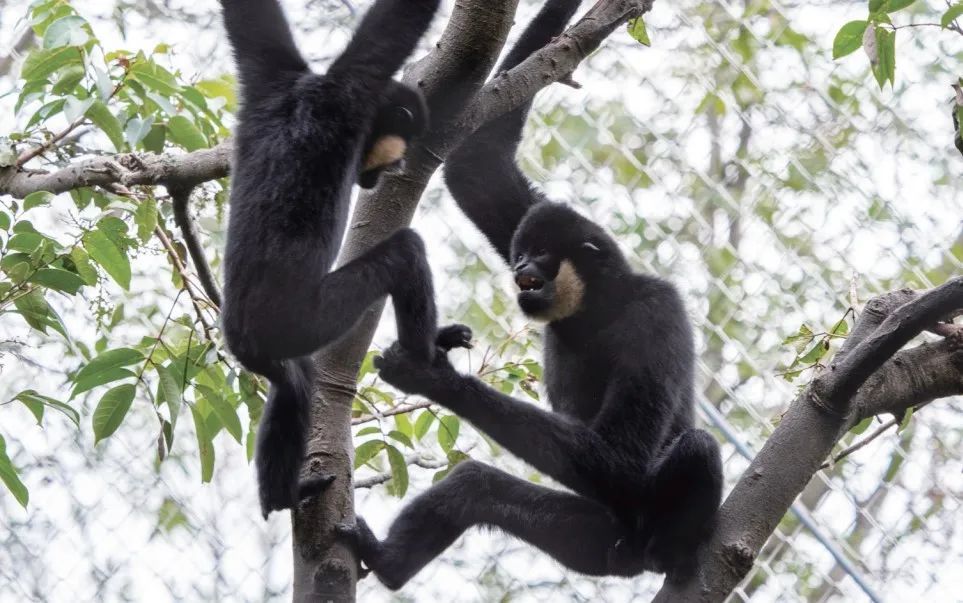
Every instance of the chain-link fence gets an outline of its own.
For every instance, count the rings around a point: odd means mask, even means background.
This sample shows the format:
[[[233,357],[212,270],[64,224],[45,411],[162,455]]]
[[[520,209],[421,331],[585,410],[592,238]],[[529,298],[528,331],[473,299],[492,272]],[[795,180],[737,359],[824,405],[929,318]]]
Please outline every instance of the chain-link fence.
[[[612,231],[637,268],[669,277],[683,291],[698,332],[700,419],[721,441],[730,488],[773,429],[798,387],[812,376],[786,374],[796,352],[782,341],[806,323],[816,334],[832,329],[855,301],[900,286],[929,287],[963,271],[963,200],[955,185],[963,160],[952,148],[948,85],[963,37],[938,46],[920,29],[901,30],[897,89],[878,92],[862,59],[834,63],[830,51],[835,30],[865,6],[755,1],[657,3],[648,20],[655,47],[644,48],[619,31],[575,73],[582,89],[554,86],[539,95],[520,153],[523,167],[555,199],[567,201]],[[133,417],[116,436],[95,446],[89,433],[53,423],[37,430],[26,413],[0,414],[4,431],[15,437],[8,450],[30,486],[32,504],[25,513],[7,495],[0,496],[0,601],[150,600],[271,601],[290,597],[290,527],[285,513],[263,524],[257,511],[252,473],[239,446],[220,440],[214,483],[201,486],[188,431],[171,458],[158,466],[151,416]],[[959,600],[963,539],[959,526],[963,481],[961,400],[941,400],[917,414],[899,433],[891,429],[842,462],[817,474],[764,548],[750,573],[731,597],[735,601]],[[396,595],[370,579],[359,584],[359,600],[645,601],[657,590],[662,578],[598,579],[571,574],[531,547],[497,533],[473,530]],[[437,177],[423,200],[414,224],[427,238],[444,319],[470,322],[483,344],[461,361],[476,367],[491,348],[507,360],[538,356],[538,339],[514,307],[506,269],[454,204]],[[42,348],[0,356],[3,395],[64,374],[55,354]],[[356,491],[359,510],[381,535],[405,501],[389,496],[382,485]],[[533,472],[471,432],[461,437],[459,448],[523,477]],[[314,2],[308,9],[335,15],[341,33],[350,29],[358,2]],[[151,44],[167,39],[163,9],[190,10],[170,1],[139,26]],[[434,471],[412,466],[409,496],[429,486]],[[309,41],[319,29],[314,18],[302,42],[319,58],[331,49]],[[225,68],[221,44],[204,70]],[[516,22],[526,23],[535,7],[525,3]],[[9,34],[14,8],[0,8]],[[393,326],[380,333],[376,344],[391,341]]]

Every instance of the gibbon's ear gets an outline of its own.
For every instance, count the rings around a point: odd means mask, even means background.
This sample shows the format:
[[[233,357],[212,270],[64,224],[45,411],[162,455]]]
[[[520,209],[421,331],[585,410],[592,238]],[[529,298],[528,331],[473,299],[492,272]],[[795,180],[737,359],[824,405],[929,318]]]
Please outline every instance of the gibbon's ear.
[[[590,241],[586,241],[581,244],[581,248],[594,252],[599,252],[600,248]]]

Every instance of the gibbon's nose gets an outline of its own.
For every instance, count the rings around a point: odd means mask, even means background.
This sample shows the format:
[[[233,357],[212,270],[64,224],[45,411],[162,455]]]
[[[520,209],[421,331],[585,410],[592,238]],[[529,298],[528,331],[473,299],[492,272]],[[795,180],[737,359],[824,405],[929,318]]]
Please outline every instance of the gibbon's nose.
[[[516,283],[521,290],[525,291],[541,289],[544,284],[544,280],[536,276],[528,274],[516,274],[515,279]]]

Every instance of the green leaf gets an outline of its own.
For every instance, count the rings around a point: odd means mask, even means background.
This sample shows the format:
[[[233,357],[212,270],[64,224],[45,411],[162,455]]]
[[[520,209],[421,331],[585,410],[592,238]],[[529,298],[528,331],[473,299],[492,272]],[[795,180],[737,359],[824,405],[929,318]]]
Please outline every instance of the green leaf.
[[[829,349],[829,342],[825,339],[821,339],[805,354],[799,358],[799,362],[806,365],[810,365],[819,361],[826,353]]]
[[[29,396],[21,397],[21,393],[13,399],[20,401],[34,416],[38,426],[42,426],[42,424],[45,408],[43,403]]]
[[[459,434],[460,426],[460,421],[458,417],[454,415],[449,415],[440,419],[440,422],[437,433],[438,443],[445,452],[452,450]]]
[[[98,403],[94,411],[92,422],[95,439],[95,445],[100,441],[112,435],[121,424],[131,406],[136,390],[134,384],[123,384],[107,391]]]
[[[215,453],[211,438],[206,430],[204,417],[196,407],[192,405],[191,412],[194,423],[196,436],[198,444],[198,451],[201,464],[201,479],[202,483],[208,483],[212,480],[215,460]]]
[[[71,251],[69,256],[78,274],[87,285],[94,285],[97,281],[97,274],[96,270],[90,262],[88,254],[80,247],[74,247]]]
[[[849,431],[854,435],[859,435],[865,432],[872,424],[874,417],[869,417],[861,421]]]
[[[405,434],[397,430],[393,430],[388,433],[388,437],[400,442],[404,445],[409,448],[414,448],[413,444],[409,437]]]
[[[124,135],[126,141],[132,148],[145,138],[150,131],[154,121],[154,116],[149,116],[143,119],[136,117],[131,118],[127,123],[125,128]]]
[[[886,0],[869,0],[869,12],[872,13],[878,12],[884,4]]]
[[[84,280],[76,274],[63,269],[49,268],[45,268],[36,271],[28,280],[28,281],[45,287],[72,295],[76,295],[85,284]]]
[[[355,435],[355,437],[362,437],[375,434],[380,434],[381,432],[380,428],[376,426],[370,426],[360,429]]]
[[[399,431],[410,439],[413,434],[413,427],[410,421],[410,413],[402,413],[394,416],[395,425]]]
[[[31,327],[44,333],[49,326],[69,340],[66,330],[59,316],[47,302],[41,290],[36,289],[27,294],[20,296],[14,301],[14,305],[18,312]]]
[[[877,45],[878,61],[873,67],[874,74],[881,89],[887,80],[895,85],[895,32],[880,27],[876,29],[876,39]]]
[[[424,410],[419,416],[414,425],[414,434],[417,439],[420,440],[426,435],[435,417],[434,413],[429,410]]]
[[[637,41],[646,46],[651,46],[651,42],[643,19],[642,17],[638,17],[627,22],[628,33]]]
[[[79,380],[75,380],[75,384],[70,397],[73,398],[80,394],[102,385],[125,379],[137,377],[134,372],[124,368],[114,368],[89,376]]]
[[[354,468],[357,469],[371,460],[386,446],[383,440],[370,440],[359,445],[355,450]]]
[[[157,206],[156,201],[153,196],[147,196],[137,207],[134,218],[137,225],[138,236],[142,242],[146,243],[151,237],[158,222],[157,215]]]
[[[885,0],[882,7],[883,11],[887,13],[892,13],[903,9],[913,4],[917,0]]]
[[[6,453],[6,444],[4,438],[0,435],[0,479],[18,502],[26,509],[29,499],[29,493],[26,487],[20,479],[18,473],[11,460]]]
[[[179,115],[171,118],[168,123],[168,129],[170,134],[170,138],[177,144],[189,151],[193,151],[207,147],[208,143],[206,139],[199,129],[189,120],[183,116]]]
[[[84,246],[92,259],[96,262],[125,290],[129,289],[131,274],[130,262],[125,253],[121,251],[102,229],[98,229],[86,232],[83,237]]]
[[[117,348],[103,352],[89,362],[77,372],[73,379],[75,386],[71,396],[72,398],[81,393],[99,385],[127,377],[134,376],[132,372],[123,368],[143,361],[145,356],[138,350],[131,348]]]
[[[48,406],[64,414],[79,428],[80,417],[79,413],[74,409],[65,403],[50,397],[42,395],[32,389],[28,389],[21,392],[14,398],[29,406],[32,404],[44,407]]]
[[[947,28],[951,23],[962,15],[963,15],[963,2],[957,2],[948,8],[942,17],[940,21],[942,28]]]
[[[831,334],[837,336],[846,336],[849,332],[849,326],[848,322],[845,317],[839,321],[834,327]]]
[[[7,231],[11,224],[11,219],[10,215],[0,210],[0,231]]]
[[[16,234],[8,240],[7,248],[14,251],[19,251],[28,254],[32,253],[40,246],[43,241],[43,237],[37,233],[29,232],[25,232]]]
[[[28,130],[33,126],[54,116],[62,112],[65,104],[65,99],[61,98],[41,106],[29,119],[24,129]]]
[[[194,385],[197,389],[209,403],[214,413],[231,436],[240,444],[242,441],[242,427],[236,409],[225,399],[214,390],[208,387],[200,385]]]
[[[30,194],[23,199],[23,207],[25,211],[37,207],[49,205],[49,204],[55,197],[55,195],[46,191],[37,191]]]
[[[182,391],[181,382],[174,374],[170,366],[157,366],[156,369],[158,376],[158,389],[157,400],[158,404],[166,402],[168,406],[171,424],[175,426],[182,404]]]
[[[86,111],[86,115],[94,125],[101,129],[111,142],[117,152],[121,152],[124,147],[124,133],[119,120],[115,117],[104,103],[98,100],[93,103]]]
[[[154,124],[151,128],[150,132],[143,139],[142,144],[145,150],[160,154],[163,152],[166,139],[167,127],[162,124]]]
[[[66,16],[55,21],[50,24],[45,31],[43,39],[43,48],[50,49],[68,46],[83,46],[89,39],[89,35],[86,28],[86,22],[82,17],[76,16]]]
[[[837,33],[833,43],[833,58],[838,59],[848,55],[860,48],[862,44],[863,35],[867,26],[867,21],[863,20],[847,22]]]
[[[394,495],[400,498],[404,496],[408,488],[409,482],[409,477],[407,468],[407,464],[403,455],[396,447],[388,445],[386,449],[392,476],[392,490]]]
[[[909,407],[904,413],[897,429],[897,433],[901,433],[905,429],[907,428],[913,416],[915,411],[915,407]]]
[[[66,95],[74,92],[77,86],[81,81],[85,75],[85,71],[83,67],[79,65],[73,65],[63,69],[58,77],[51,90],[54,94],[61,95]]]
[[[223,78],[212,80],[202,80],[193,85],[203,94],[209,98],[224,98],[226,101],[226,108],[233,113],[236,109],[237,100],[236,95],[236,87],[232,78],[222,77]]]
[[[141,362],[145,359],[144,354],[138,350],[131,348],[116,348],[103,352],[89,362],[79,371],[75,377],[75,381],[114,368],[124,367]]]
[[[52,49],[36,49],[30,52],[23,65],[21,72],[21,76],[24,80],[31,81],[44,79],[62,67],[72,64],[82,64],[82,51],[75,47],[63,47]]]
[[[86,112],[94,103],[96,100],[92,98],[80,99],[72,95],[65,98],[64,114],[68,121],[72,123],[78,121],[81,117],[85,116]]]
[[[173,75],[162,67],[150,60],[143,60],[135,63],[130,70],[130,76],[134,79],[142,83],[147,87],[160,93],[167,96],[173,96],[177,95],[180,89]]]

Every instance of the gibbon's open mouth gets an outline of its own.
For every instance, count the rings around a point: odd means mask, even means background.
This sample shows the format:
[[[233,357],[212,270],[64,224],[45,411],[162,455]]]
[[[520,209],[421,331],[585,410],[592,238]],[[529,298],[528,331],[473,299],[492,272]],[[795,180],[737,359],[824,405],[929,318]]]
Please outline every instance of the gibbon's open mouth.
[[[544,280],[534,276],[528,275],[520,275],[515,278],[517,284],[521,291],[536,291],[541,290],[545,283]]]

